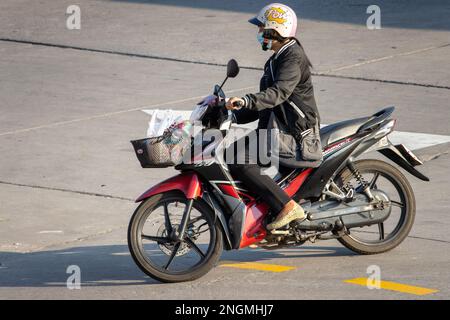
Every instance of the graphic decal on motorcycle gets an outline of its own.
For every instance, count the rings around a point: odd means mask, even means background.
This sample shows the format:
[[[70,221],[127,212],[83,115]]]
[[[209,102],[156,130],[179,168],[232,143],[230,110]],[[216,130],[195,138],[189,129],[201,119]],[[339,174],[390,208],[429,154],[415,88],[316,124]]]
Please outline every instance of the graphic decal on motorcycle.
[[[352,138],[348,138],[343,141],[337,143],[330,146],[326,149],[324,150],[323,155],[326,156],[340,149],[344,146],[346,145],[353,140]]]

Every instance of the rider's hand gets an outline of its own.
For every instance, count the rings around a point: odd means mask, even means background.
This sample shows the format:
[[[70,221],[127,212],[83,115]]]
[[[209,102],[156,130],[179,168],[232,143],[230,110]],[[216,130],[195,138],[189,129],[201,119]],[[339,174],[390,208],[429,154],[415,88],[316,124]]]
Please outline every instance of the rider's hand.
[[[243,105],[244,107],[245,102],[243,99],[236,97],[232,97],[230,98],[229,98],[225,105],[228,110],[235,110],[240,109]],[[236,106],[235,104],[240,104],[240,106]]]

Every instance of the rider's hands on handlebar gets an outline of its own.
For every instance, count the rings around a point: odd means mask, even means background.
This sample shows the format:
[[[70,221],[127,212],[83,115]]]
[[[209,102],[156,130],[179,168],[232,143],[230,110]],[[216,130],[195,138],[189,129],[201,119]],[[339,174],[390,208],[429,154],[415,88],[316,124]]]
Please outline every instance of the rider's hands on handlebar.
[[[243,107],[245,103],[243,99],[236,97],[232,97],[227,100],[225,105],[228,110],[237,110]]]

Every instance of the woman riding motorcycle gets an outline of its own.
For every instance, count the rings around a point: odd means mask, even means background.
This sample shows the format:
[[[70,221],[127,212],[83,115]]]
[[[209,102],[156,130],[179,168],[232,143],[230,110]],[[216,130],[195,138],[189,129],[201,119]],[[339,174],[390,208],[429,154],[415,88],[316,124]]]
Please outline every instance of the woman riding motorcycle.
[[[248,123],[258,119],[258,129],[267,129],[272,115],[285,121],[290,134],[291,134],[299,144],[305,131],[319,125],[320,120],[314,96],[310,70],[311,64],[300,43],[295,37],[297,25],[297,18],[295,12],[287,6],[278,3],[274,3],[266,6],[253,18],[248,21],[258,26],[257,38],[261,45],[263,50],[273,50],[274,53],[264,66],[264,73],[260,83],[260,92],[247,94],[242,97],[231,97],[226,104],[227,109],[233,110],[238,124]],[[229,167],[232,174],[258,193],[270,206],[272,213],[277,214],[275,220],[266,226],[268,230],[279,229],[294,220],[303,220],[307,217],[302,207],[288,196],[280,186],[269,176],[263,173],[258,161],[252,163],[238,164],[230,164]],[[248,154],[248,146],[244,151]]]

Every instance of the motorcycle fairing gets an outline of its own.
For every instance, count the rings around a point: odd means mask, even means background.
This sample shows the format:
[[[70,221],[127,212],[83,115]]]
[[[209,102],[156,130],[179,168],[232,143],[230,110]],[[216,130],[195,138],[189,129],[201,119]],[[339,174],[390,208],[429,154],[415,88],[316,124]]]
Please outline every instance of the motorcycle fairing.
[[[212,207],[218,216],[217,210],[220,210],[219,221],[228,238],[227,240],[231,243],[230,247],[234,249],[238,248],[242,235],[245,218],[245,214],[246,206],[243,200],[239,195],[235,187],[236,183],[231,176],[226,165],[215,160],[207,165],[183,164],[178,166],[178,169],[196,173],[202,179],[205,184],[204,188],[208,191],[209,196],[214,202],[218,204],[218,208]],[[204,200],[211,205],[211,201]]]
[[[210,195],[210,190],[204,190],[202,197],[210,206],[214,211],[216,216],[220,223],[220,225],[224,235],[225,249],[229,250],[233,248],[232,234],[231,236],[230,230],[227,226],[228,224],[228,220],[225,215],[221,207],[215,199],[215,198]]]
[[[202,195],[202,186],[199,179],[198,175],[194,172],[183,172],[180,174],[172,177],[152,187],[145,192],[134,201],[136,202],[140,202],[154,195],[162,193],[173,190],[178,190],[184,193],[187,199],[196,199]]]
[[[308,176],[312,173],[314,169],[312,168],[307,168],[294,178],[294,179],[290,180],[290,183],[284,184],[282,186],[285,192],[291,197],[295,195],[302,185]]]
[[[269,207],[264,202],[260,201],[259,196],[251,194],[249,191],[236,186],[235,182],[227,181],[223,175],[221,180],[217,180],[209,181],[208,186],[208,197],[212,198],[217,205],[214,209],[218,218],[222,228],[225,232],[228,249],[236,249],[246,247],[265,238],[266,234],[266,230],[264,226],[264,220],[269,212]],[[286,180],[281,185],[290,197],[294,195],[301,186],[313,169],[309,168]],[[197,168],[201,171],[205,168]],[[211,201],[206,202],[211,203]]]
[[[265,238],[267,233],[266,229],[264,225],[264,221],[269,211],[269,207],[266,203],[255,200],[248,202],[246,207],[245,220],[243,227],[242,234],[239,244],[239,248],[246,247],[254,243],[259,242]],[[283,187],[285,192],[291,197],[297,192],[308,176],[313,170],[311,167],[299,173],[295,178],[294,178],[286,182]]]
[[[248,246],[254,243],[259,242],[265,238],[267,233],[263,223],[266,216],[267,216],[269,209],[268,205],[266,203],[253,201],[247,205],[245,216],[245,221],[243,229],[242,236],[239,243],[239,248],[243,248]]]

